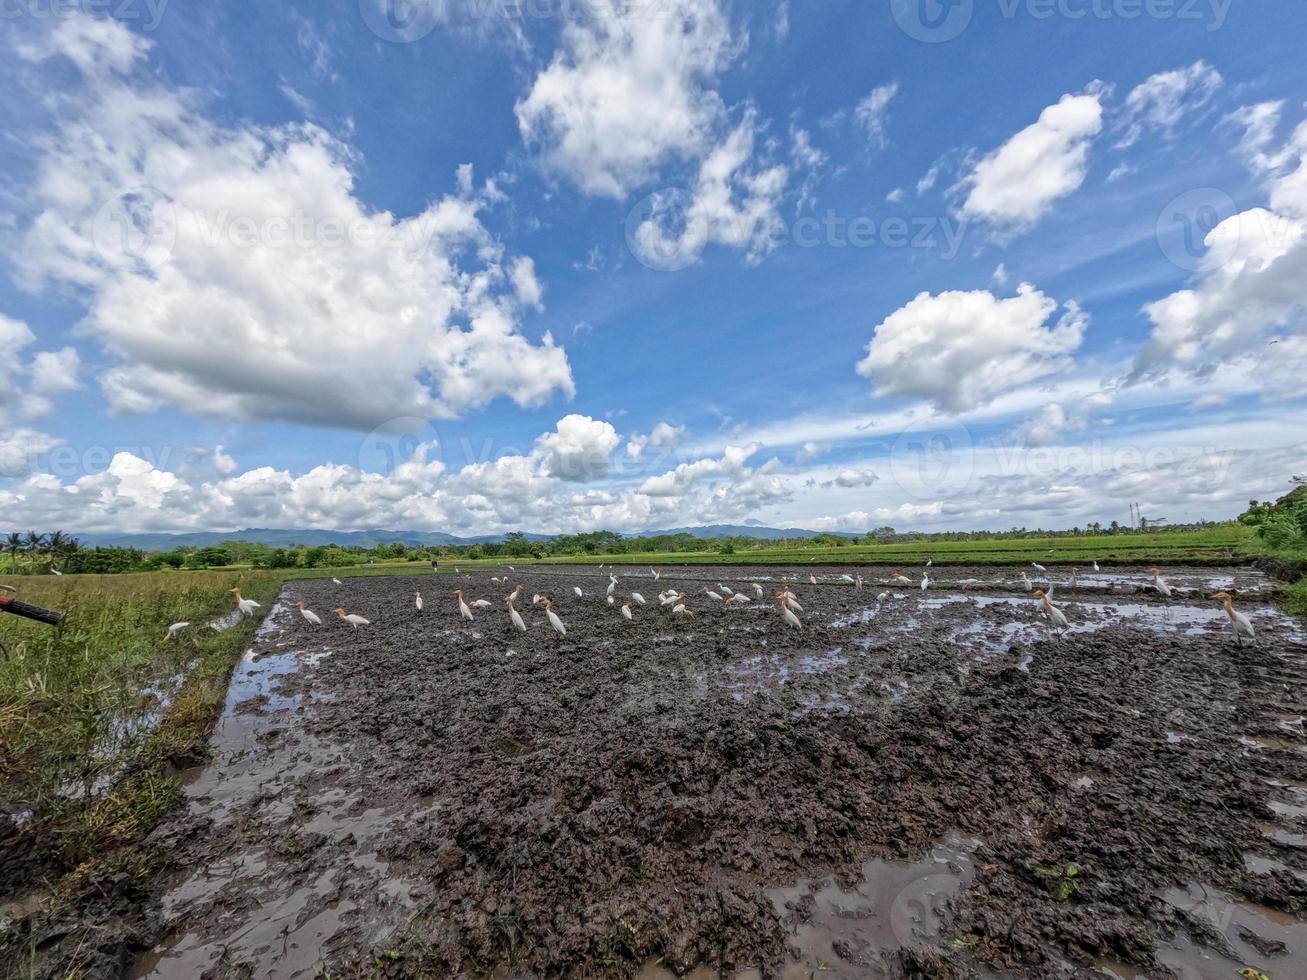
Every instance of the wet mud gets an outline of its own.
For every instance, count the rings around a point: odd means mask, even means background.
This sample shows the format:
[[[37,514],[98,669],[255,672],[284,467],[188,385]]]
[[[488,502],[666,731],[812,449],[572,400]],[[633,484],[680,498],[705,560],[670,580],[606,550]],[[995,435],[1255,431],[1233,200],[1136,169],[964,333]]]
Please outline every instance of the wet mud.
[[[1307,976],[1307,633],[1267,603],[1274,583],[1246,569],[1168,570],[1174,597],[1156,596],[1144,571],[1114,568],[1100,581],[1054,572],[1055,599],[1072,626],[1057,639],[1011,569],[935,569],[929,592],[869,569],[861,592],[829,568],[707,568],[617,569],[616,605],[606,603],[607,569],[564,567],[425,577],[291,583],[235,675],[208,765],[187,775],[188,812],[158,831],[175,856],[175,871],[136,929],[132,977],[458,976],[1019,977],[1232,977],[1251,966],[1276,979]],[[1202,598],[1219,587],[1232,591],[1259,631],[1256,645],[1236,649],[1219,605]],[[803,630],[782,623],[772,595],[786,585],[799,597]],[[657,592],[670,585],[686,592],[693,619],[659,607]],[[512,628],[502,598],[519,582],[525,634]],[[557,636],[531,595],[550,594],[568,634]],[[452,589],[494,603],[463,622]],[[736,609],[703,594],[721,584],[754,599]],[[373,621],[356,631],[330,614],[338,605]],[[636,590],[647,600],[627,623],[617,608]],[[313,628],[289,604],[302,599],[327,621]]]

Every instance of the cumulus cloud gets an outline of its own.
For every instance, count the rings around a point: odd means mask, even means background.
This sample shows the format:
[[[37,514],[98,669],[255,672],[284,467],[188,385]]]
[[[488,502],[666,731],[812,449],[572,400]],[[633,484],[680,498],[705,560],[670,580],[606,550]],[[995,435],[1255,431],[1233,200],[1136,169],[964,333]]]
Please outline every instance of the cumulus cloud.
[[[883,146],[885,142],[885,128],[888,121],[888,109],[890,103],[897,93],[899,87],[897,81],[878,86],[856,104],[854,111],[854,118],[864,132],[869,143],[876,146]]]
[[[1268,167],[1268,204],[1227,217],[1207,234],[1194,285],[1146,305],[1144,311],[1154,328],[1137,356],[1130,379],[1136,381],[1178,370],[1202,377],[1238,364],[1252,364],[1262,383],[1265,396],[1291,398],[1307,395],[1307,292],[1303,285],[1307,280],[1307,122],[1302,122],[1282,147],[1266,154],[1264,140],[1250,161],[1255,168]]]
[[[652,7],[615,0],[598,0],[567,9],[580,17],[564,24],[561,47],[515,108],[523,138],[538,148],[547,167],[570,180],[588,194],[620,198],[651,177],[665,160],[699,158],[710,143],[724,107],[719,94],[711,87],[734,53],[729,23],[715,0],[670,0]]]
[[[937,501],[923,504],[904,503],[897,506],[876,508],[870,511],[853,511],[827,517],[816,518],[806,522],[814,530],[864,532],[889,522],[921,522],[930,523],[932,518],[938,518],[944,511],[944,502]]]
[[[165,406],[241,419],[281,419],[315,425],[368,428],[394,416],[451,417],[502,396],[529,407],[575,391],[567,356],[547,333],[535,343],[520,330],[522,309],[539,305],[540,289],[528,260],[508,258],[478,216],[497,194],[491,189],[442,197],[407,219],[369,209],[354,195],[353,151],[316,126],[229,126],[206,117],[192,94],[163,88],[142,60],[148,46],[114,21],[69,16],[42,44],[24,49],[27,58],[67,57],[82,69],[84,84],[57,98],[59,129],[46,140],[18,262],[24,283],[33,290],[51,282],[76,288],[88,307],[83,326],[114,362],[101,381],[112,410],[147,411]]]
[[[5,354],[0,360],[0,478],[24,474],[36,458],[61,444],[61,440],[21,423],[41,418],[52,412],[54,397],[79,388],[80,362],[77,352],[71,346],[55,351],[38,351],[28,360],[24,360],[26,351],[37,339],[26,323],[0,314],[0,350]]]
[[[865,358],[857,364],[858,373],[872,380],[877,395],[925,398],[944,411],[954,413],[975,408],[1012,389],[1067,368],[1084,335],[1087,318],[1075,303],[1067,303],[1061,316],[1053,320],[1059,304],[1028,283],[1022,283],[1014,297],[1000,298],[986,290],[945,292],[937,295],[923,292],[876,326]]]
[[[1011,137],[1007,142],[981,159],[955,188],[967,193],[958,211],[962,216],[982,220],[1004,228],[1030,227],[1051,210],[1053,203],[1079,189],[1086,175],[1090,148],[1102,129],[1104,87],[1096,83],[1081,94],[1065,94],[1057,103],[1044,109],[1037,121]]]
[[[634,230],[631,243],[641,261],[655,268],[681,268],[695,263],[710,244],[721,244],[745,250],[748,259],[756,262],[775,247],[782,224],[778,210],[788,177],[788,168],[780,164],[758,168],[751,166],[755,140],[756,114],[750,110],[724,141],[704,158],[689,196],[676,192],[655,193],[648,200],[648,212]]]
[[[610,456],[622,439],[610,423],[574,413],[560,420],[557,424],[555,432],[542,435],[536,441],[535,454],[541,461],[545,475],[564,481],[581,482],[599,479],[608,476]]]
[[[628,438],[626,451],[629,458],[634,459],[641,457],[646,447],[656,449],[670,449],[675,447],[686,432],[686,425],[674,426],[665,421],[658,421],[647,435],[633,434]]]
[[[1170,136],[1183,117],[1200,109],[1208,103],[1224,81],[1216,69],[1200,60],[1186,67],[1154,74],[1132,90],[1125,100],[1119,126],[1125,130],[1117,146],[1129,146],[1136,142],[1146,130],[1154,130]]]
[[[874,472],[868,469],[860,469],[852,468],[842,470],[830,481],[822,485],[829,487],[851,488],[870,487],[879,480],[879,476]]]
[[[760,448],[756,443],[745,446],[726,446],[720,458],[708,458],[678,465],[675,469],[646,479],[639,488],[641,494],[658,497],[666,497],[682,493],[701,481],[728,476],[740,478],[749,474],[745,462]]]

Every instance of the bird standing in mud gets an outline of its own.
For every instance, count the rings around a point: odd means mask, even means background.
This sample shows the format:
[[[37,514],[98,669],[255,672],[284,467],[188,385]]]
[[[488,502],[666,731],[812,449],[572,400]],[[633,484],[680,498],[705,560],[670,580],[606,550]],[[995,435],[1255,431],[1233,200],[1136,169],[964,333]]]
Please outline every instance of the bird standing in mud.
[[[362,625],[370,625],[370,621],[360,615],[354,614],[346,614],[344,608],[338,608],[336,611],[339,618],[350,625],[356,630]]]
[[[337,586],[343,585],[343,582],[339,578],[333,577],[331,581]]]
[[[301,602],[296,603],[296,607],[305,621],[312,625],[321,625],[321,619],[317,614],[305,607],[305,603]]]
[[[863,577],[859,572],[854,579],[854,584],[855,590],[861,591],[864,586],[864,581]]]
[[[896,571],[891,576],[891,582],[895,582],[907,584],[911,584],[911,580],[906,576]]]
[[[1032,567],[1038,571],[1042,573],[1047,571],[1046,567],[1036,562],[1032,562]]]
[[[546,614],[547,618],[551,626],[560,637],[566,637],[566,628],[562,621],[552,609],[552,600],[547,598],[542,601]]]
[[[574,586],[573,589],[574,594],[579,598],[583,597],[583,592],[580,587]]]
[[[1247,616],[1233,608],[1233,598],[1229,593],[1222,591],[1209,596],[1209,598],[1221,601],[1231,622],[1231,628],[1237,647],[1241,647],[1244,638],[1251,642],[1255,641],[1255,630]]]
[[[621,610],[622,615],[625,620],[630,621],[633,619],[633,615],[630,602],[622,605]]]
[[[188,621],[181,621],[173,624],[169,626],[166,634],[163,640],[167,641],[175,639],[178,633],[192,624]]]
[[[787,589],[778,594],[783,597],[786,605],[790,608],[798,612],[804,612],[803,608],[799,603],[796,596],[792,592]]]
[[[1092,567],[1094,572],[1100,572],[1099,564],[1096,560],[1092,562]]]
[[[527,628],[523,619],[519,613],[514,609],[513,602],[513,596],[510,596],[505,599],[511,623],[517,629],[522,632],[526,632]]]
[[[1153,576],[1153,580],[1154,586],[1159,593],[1166,597],[1170,597],[1173,593],[1173,589],[1165,579],[1161,575],[1160,569],[1155,566],[1149,569]]]
[[[780,592],[776,596],[783,621],[794,628],[802,629],[802,624],[800,620],[790,607],[787,592]]]
[[[241,615],[253,615],[256,609],[261,608],[261,604],[253,600],[243,598],[239,588],[234,588],[227,590],[236,596],[237,608]]]
[[[642,606],[646,604],[646,600],[644,598],[641,593],[636,592],[632,592],[631,597],[635,602],[635,603]]]
[[[455,590],[455,594],[457,599],[459,612],[462,619],[469,621],[473,621],[474,617],[470,608],[464,599],[464,594],[462,590]]]
[[[423,598],[421,592],[417,591],[415,594],[415,610],[420,613],[423,608]]]
[[[1021,575],[1024,588],[1028,592],[1033,590],[1033,586],[1027,574],[1023,571]]]
[[[764,595],[764,591],[761,585],[757,583],[752,584],[758,599],[762,599]]]
[[[723,596],[711,590],[707,587],[703,587],[703,591],[708,597],[717,601],[723,601]]]
[[[660,578],[660,573],[654,568],[650,567],[651,574],[654,581],[658,581]]]
[[[817,580],[814,573],[810,573],[809,580],[810,584],[815,585],[817,584]]]
[[[928,590],[930,582],[928,574],[924,573],[920,585],[920,590],[925,593]]]
[[[1042,600],[1043,611],[1050,624],[1049,629],[1051,635],[1055,627],[1059,632],[1059,638],[1069,627],[1069,621],[1062,611],[1053,605],[1049,597],[1041,590],[1036,590],[1032,595]]]

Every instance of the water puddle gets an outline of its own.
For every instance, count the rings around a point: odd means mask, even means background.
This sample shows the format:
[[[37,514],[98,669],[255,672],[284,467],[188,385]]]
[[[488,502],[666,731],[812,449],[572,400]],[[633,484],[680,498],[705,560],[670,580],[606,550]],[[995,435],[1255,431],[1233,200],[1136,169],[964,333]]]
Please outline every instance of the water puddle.
[[[1250,966],[1277,978],[1307,976],[1307,923],[1279,911],[1249,903],[1242,903],[1220,890],[1193,883],[1184,888],[1170,888],[1160,898],[1186,918],[1199,923],[1225,942],[1225,949],[1216,949],[1196,943],[1183,932],[1168,943],[1158,942],[1157,959],[1183,980],[1208,980],[1237,976],[1240,968]]]

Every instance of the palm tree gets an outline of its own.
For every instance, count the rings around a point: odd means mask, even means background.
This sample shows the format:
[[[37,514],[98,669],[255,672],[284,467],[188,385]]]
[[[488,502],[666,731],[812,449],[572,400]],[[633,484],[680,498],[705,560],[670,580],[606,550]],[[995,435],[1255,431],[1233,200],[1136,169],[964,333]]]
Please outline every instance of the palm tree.
[[[46,540],[45,536],[34,531],[29,531],[26,535],[24,543],[25,550],[30,554],[34,556],[42,550]]]
[[[8,533],[4,541],[4,549],[9,550],[11,572],[16,572],[17,568],[17,555],[23,547],[23,536],[18,531],[13,531]]]

